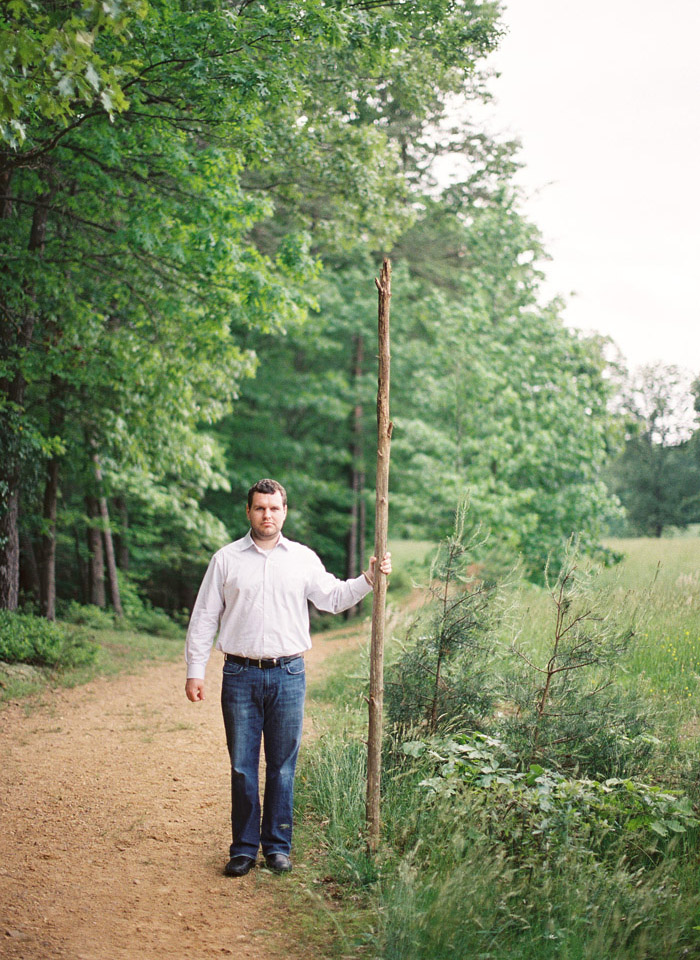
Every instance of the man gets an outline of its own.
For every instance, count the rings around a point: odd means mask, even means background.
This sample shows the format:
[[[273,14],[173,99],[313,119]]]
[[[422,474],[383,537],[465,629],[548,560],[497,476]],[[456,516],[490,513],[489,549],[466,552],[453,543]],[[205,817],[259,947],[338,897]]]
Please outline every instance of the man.
[[[263,479],[250,487],[246,511],[251,528],[245,537],[225,546],[213,556],[198,593],[186,639],[187,680],[185,693],[190,701],[204,700],[204,674],[213,639],[218,632],[217,648],[225,654],[221,701],[231,766],[232,842],[225,875],[243,877],[255,864],[260,844],[268,868],[278,873],[290,871],[294,774],[302,731],[305,692],[304,651],[311,647],[307,600],[321,610],[337,613],[354,605],[372,590],[376,561],[372,556],[367,573],[343,582],[327,572],[312,550],[281,535],[287,512],[286,490],[275,480]],[[261,738],[265,747],[266,773],[261,824],[258,776]],[[391,556],[387,553],[378,567],[383,575],[391,573]]]

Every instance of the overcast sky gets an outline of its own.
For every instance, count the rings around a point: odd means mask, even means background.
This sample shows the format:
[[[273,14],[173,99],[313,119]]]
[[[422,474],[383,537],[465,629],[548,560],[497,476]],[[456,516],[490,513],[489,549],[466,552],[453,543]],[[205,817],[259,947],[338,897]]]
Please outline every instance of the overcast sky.
[[[504,13],[508,32],[489,64],[501,74],[489,84],[496,100],[488,109],[490,130],[521,139],[524,170],[518,177],[527,194],[525,213],[540,227],[552,261],[546,265],[547,293],[567,295],[566,323],[584,330],[596,330],[613,338],[631,366],[660,360],[700,372],[700,53],[700,0],[590,0],[586,4],[547,0],[512,0]]]

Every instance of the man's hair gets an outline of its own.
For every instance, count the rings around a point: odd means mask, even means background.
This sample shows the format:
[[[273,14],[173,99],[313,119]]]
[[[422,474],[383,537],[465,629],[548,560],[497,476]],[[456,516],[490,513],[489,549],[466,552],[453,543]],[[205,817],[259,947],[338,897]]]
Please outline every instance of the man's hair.
[[[280,493],[282,498],[283,505],[287,506],[287,496],[285,488],[281,484],[274,480],[268,478],[264,478],[256,482],[248,491],[247,500],[248,508],[252,507],[253,497],[256,492],[266,494]]]

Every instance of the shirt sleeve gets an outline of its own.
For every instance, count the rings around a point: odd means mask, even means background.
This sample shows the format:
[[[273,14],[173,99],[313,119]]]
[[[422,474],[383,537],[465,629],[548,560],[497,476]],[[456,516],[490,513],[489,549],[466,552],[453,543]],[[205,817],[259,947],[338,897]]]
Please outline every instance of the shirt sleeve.
[[[223,590],[224,575],[219,557],[215,556],[211,560],[200,587],[189,624],[185,645],[185,657],[187,664],[187,678],[203,679],[213,643],[219,628],[220,621],[225,605]]]
[[[346,580],[340,580],[326,570],[317,555],[312,553],[310,576],[307,591],[307,597],[319,610],[336,614],[352,607],[372,591],[372,587],[362,573],[359,577]]]

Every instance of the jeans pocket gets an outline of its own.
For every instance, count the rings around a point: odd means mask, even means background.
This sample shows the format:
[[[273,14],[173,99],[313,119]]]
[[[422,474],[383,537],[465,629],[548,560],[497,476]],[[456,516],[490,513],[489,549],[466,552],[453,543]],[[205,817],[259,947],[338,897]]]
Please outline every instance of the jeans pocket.
[[[246,669],[245,665],[226,660],[224,661],[223,670],[224,676],[231,677],[239,675]]]
[[[296,675],[302,675],[305,671],[305,663],[303,657],[299,657],[286,664],[285,665],[285,669],[288,674],[293,676]]]

